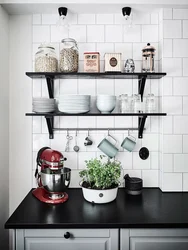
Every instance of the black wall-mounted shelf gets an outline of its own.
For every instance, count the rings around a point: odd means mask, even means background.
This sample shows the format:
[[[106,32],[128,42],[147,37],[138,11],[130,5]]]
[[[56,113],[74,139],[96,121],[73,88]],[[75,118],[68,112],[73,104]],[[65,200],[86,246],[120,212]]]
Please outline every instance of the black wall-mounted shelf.
[[[146,79],[160,79],[166,75],[166,73],[143,73],[139,72],[131,73],[111,72],[88,73],[82,72],[72,73],[50,72],[26,72],[26,75],[31,78],[35,79],[40,78],[46,78],[47,85],[50,98],[54,98],[54,80],[57,79],[91,79],[95,78],[100,79],[138,79],[138,93],[141,94],[141,99],[143,99],[143,95],[146,81]]]
[[[139,117],[138,132],[138,137],[141,138],[143,137],[143,132],[147,116],[165,116],[168,114],[164,113],[113,113],[107,114],[95,113],[77,114],[69,114],[58,112],[56,113],[26,113],[26,116],[44,116],[46,119],[47,124],[49,133],[49,138],[52,139],[54,138],[54,117],[57,116],[97,116],[101,117],[108,116],[135,116]],[[116,130],[115,128],[112,129]],[[79,131],[79,128],[78,129]],[[97,128],[96,129],[97,131]]]
[[[57,112],[55,113],[26,113],[26,116],[47,116],[51,117],[58,116],[137,116],[141,117],[146,116],[165,116],[168,114],[164,113],[111,113],[107,114],[97,113],[91,113],[73,114],[75,113],[71,114],[61,112]]]
[[[132,73],[110,72],[91,73],[79,72],[75,73],[49,72],[26,72],[27,76],[33,79],[37,79],[42,78],[46,79],[49,94],[49,98],[54,98],[54,80],[57,79],[94,79],[92,78],[101,79],[138,79],[138,92],[141,96],[141,100],[143,101],[143,96],[145,87],[146,79],[160,79],[166,75],[166,73],[146,73],[138,72]],[[138,116],[138,137],[141,138],[143,137],[143,132],[147,116],[165,116],[167,113],[116,113],[104,114],[98,113],[76,114],[54,113],[27,113],[26,116],[44,116],[46,119],[50,139],[53,139],[54,135],[54,116]]]
[[[165,73],[147,73],[137,72],[131,73],[111,72],[106,72],[92,73],[82,72],[72,73],[52,72],[26,72],[26,75],[32,78],[46,78],[47,76],[56,79],[74,79],[78,78],[82,79],[87,78],[97,78],[102,79],[100,78],[114,79],[112,78],[121,79],[139,79],[139,77],[146,77],[150,79],[159,79],[165,76],[167,74]]]

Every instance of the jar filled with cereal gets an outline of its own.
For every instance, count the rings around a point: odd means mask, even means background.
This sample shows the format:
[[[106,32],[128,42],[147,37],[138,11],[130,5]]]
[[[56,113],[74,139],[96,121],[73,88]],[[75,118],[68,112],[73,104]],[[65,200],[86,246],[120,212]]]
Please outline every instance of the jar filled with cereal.
[[[77,44],[75,40],[71,38],[66,38],[61,41],[61,46],[59,64],[59,68],[61,72],[77,72],[78,70],[79,55],[78,50]]]
[[[35,57],[35,72],[57,72],[58,70],[58,61],[57,56],[55,52],[55,48],[52,45],[48,44],[42,44],[37,48],[40,49],[36,52]]]

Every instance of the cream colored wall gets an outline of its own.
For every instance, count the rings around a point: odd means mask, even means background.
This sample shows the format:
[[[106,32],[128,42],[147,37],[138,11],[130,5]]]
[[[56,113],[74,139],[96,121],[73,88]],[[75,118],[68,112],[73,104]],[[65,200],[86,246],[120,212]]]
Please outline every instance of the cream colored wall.
[[[31,189],[32,167],[31,165],[32,161],[32,119],[25,116],[26,111],[31,110],[32,99],[32,88],[31,81],[25,74],[26,71],[30,71],[32,68],[32,54],[31,50],[32,46],[32,18],[28,15],[12,15],[10,18],[10,37],[9,41],[10,55],[10,62],[9,66],[10,74],[10,89],[9,93],[10,99],[10,106],[9,123],[10,133],[9,144],[10,142],[9,153],[9,199],[10,203],[9,212],[12,213],[14,209],[18,206],[20,202]]]
[[[9,48],[9,16],[0,5],[0,163],[1,161],[0,168],[0,249],[8,249],[8,231],[4,229],[4,224],[9,215],[9,103],[8,99],[9,85],[9,77],[8,64],[9,52],[8,54]]]

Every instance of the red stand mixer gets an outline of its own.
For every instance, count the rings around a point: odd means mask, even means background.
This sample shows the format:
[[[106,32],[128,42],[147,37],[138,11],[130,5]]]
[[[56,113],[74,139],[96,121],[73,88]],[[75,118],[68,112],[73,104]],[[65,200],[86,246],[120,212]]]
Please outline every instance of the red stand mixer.
[[[37,162],[35,174],[35,178],[37,179],[38,184],[38,188],[37,188],[32,192],[35,197],[41,201],[47,203],[56,204],[65,202],[68,198],[68,194],[65,191],[68,187],[70,183],[71,171],[71,169],[69,168],[64,167],[64,161],[66,161],[66,158],[58,151],[50,149],[52,148],[47,147],[43,147],[38,151],[36,162]],[[39,173],[38,169],[39,168],[39,166],[41,168]]]

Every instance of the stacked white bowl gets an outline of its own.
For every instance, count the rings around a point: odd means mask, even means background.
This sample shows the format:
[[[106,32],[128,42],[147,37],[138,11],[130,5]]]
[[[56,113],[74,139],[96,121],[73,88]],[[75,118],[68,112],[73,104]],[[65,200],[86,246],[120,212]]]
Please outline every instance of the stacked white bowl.
[[[98,95],[96,99],[96,105],[98,110],[103,114],[107,114],[111,113],[114,109],[116,105],[116,96],[112,95]]]
[[[33,108],[33,112],[40,113],[45,113],[54,112],[56,109],[56,100],[54,99],[44,98],[40,98],[40,97],[38,98],[33,98],[32,106]]]
[[[58,104],[58,108],[60,112],[73,114],[86,113],[90,111],[90,95],[78,95],[74,94],[76,95],[63,95],[59,96]]]

